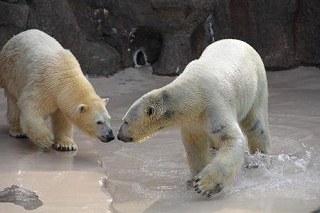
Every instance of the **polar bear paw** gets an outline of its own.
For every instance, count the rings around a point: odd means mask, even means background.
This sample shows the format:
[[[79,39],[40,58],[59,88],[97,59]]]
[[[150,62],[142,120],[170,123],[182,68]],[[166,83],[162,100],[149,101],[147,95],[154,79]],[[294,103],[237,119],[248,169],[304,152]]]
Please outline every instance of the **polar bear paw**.
[[[210,165],[206,167],[205,167],[202,172],[201,172],[196,176],[192,179],[192,186],[195,191],[200,194],[209,198],[216,194],[220,193],[223,189],[225,184],[224,183],[224,178],[223,172],[218,169],[220,167]]]
[[[53,138],[51,134],[48,134],[43,137],[33,138],[35,137],[30,138],[32,142],[40,148],[44,150],[44,151],[48,151],[52,146],[53,145],[53,141],[52,138]]]
[[[217,194],[222,191],[224,187],[222,183],[202,184],[204,183],[203,182],[201,178],[196,178],[198,179],[193,180],[193,186],[195,191],[200,194],[209,198],[214,195]],[[213,185],[211,186],[205,186],[207,185]]]
[[[25,138],[28,136],[20,130],[17,130],[13,128],[9,130],[9,134],[11,137],[18,138]]]
[[[26,134],[18,131],[9,131],[9,135],[12,137],[17,138],[25,138],[28,136]]]
[[[61,151],[73,151],[77,150],[77,146],[72,139],[68,138],[69,137],[65,137],[61,139],[56,142],[55,143],[53,146],[56,150]]]

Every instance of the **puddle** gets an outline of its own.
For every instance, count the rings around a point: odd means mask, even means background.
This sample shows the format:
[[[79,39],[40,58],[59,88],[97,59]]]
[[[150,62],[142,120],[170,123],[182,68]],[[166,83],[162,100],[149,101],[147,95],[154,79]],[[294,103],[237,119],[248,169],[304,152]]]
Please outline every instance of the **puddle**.
[[[188,190],[186,182],[189,177],[188,170],[184,156],[180,153],[175,153],[175,150],[169,148],[171,154],[166,153],[163,158],[157,156],[155,151],[151,151],[147,153],[142,153],[134,148],[130,147],[121,149],[121,156],[127,158],[122,160],[130,162],[128,167],[132,166],[129,171],[118,168],[119,176],[111,174],[117,173],[114,169],[110,175],[110,179],[104,181],[104,186],[107,188],[113,199],[112,207],[114,212],[131,212],[134,207],[134,212],[157,213],[167,207],[167,212],[196,212],[196,206],[202,206],[203,212],[219,212],[218,210],[222,208],[231,207],[235,208],[231,212],[241,209],[247,209],[244,212],[249,212],[250,208],[256,212],[288,212],[287,209],[293,210],[291,212],[310,212],[316,208],[319,202],[320,175],[315,156],[315,150],[302,143],[299,152],[293,153],[281,153],[269,155],[258,153],[252,155],[246,154],[245,159],[245,163],[234,180],[218,197],[211,199],[204,199],[192,190]],[[249,204],[253,205],[247,210]],[[155,150],[159,150],[156,144]],[[137,150],[139,154],[133,154]],[[132,153],[132,158],[128,153]],[[143,148],[148,149],[149,146]],[[286,210],[279,210],[283,208]]]

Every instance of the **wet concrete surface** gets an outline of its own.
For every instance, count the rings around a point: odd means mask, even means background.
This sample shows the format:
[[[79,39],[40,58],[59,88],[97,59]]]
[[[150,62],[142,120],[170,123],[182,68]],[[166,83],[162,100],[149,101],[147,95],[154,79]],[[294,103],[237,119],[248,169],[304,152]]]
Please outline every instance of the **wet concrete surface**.
[[[255,155],[246,157],[247,166],[243,167],[231,185],[227,187],[220,196],[212,199],[204,199],[186,187],[186,181],[190,178],[179,130],[175,128],[165,129],[144,143],[126,144],[117,140],[107,143],[92,140],[76,129],[74,137],[79,150],[75,152],[60,152],[53,150],[46,152],[39,150],[26,139],[11,138],[8,134],[8,127],[6,119],[6,100],[0,88],[0,191],[14,184],[37,194],[43,205],[31,211],[36,212],[126,212],[130,213],[187,212],[299,212],[310,212],[320,208],[320,76],[320,69],[301,67],[290,71],[268,72],[269,88],[269,115],[272,149],[270,155]],[[150,90],[164,85],[172,81],[173,77],[152,76],[149,66],[138,69],[129,68],[109,78],[90,78],[99,95],[110,98],[107,108],[112,117],[112,124],[116,135],[122,117],[134,100]],[[21,212],[28,211],[21,206],[8,202],[2,202],[0,206],[0,212]]]

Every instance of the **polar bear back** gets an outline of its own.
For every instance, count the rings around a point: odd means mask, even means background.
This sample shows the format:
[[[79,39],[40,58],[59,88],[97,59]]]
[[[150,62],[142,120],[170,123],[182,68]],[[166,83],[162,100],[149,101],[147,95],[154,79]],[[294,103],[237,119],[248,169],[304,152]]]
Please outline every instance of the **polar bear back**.
[[[260,93],[267,93],[267,83],[265,69],[261,58],[257,52],[249,45],[243,41],[232,39],[225,39],[213,43],[205,49],[199,59],[195,60],[188,64],[183,73],[177,78],[177,82],[187,82],[190,91],[198,91],[200,86],[203,94],[211,94],[206,98],[208,105],[224,105],[235,111],[238,121],[244,118],[256,100],[256,97],[261,97]]]
[[[220,78],[225,77],[223,78],[229,81],[235,77],[237,82],[243,78],[243,75],[252,75],[254,81],[257,74],[262,74],[262,78],[265,74],[264,65],[259,55],[251,46],[244,42],[239,40],[231,39],[224,39],[211,44],[205,49],[199,59],[192,61],[186,68],[184,72],[187,73],[197,72],[201,71],[206,73],[200,73],[206,78],[213,75]],[[203,69],[194,69],[191,67],[196,67],[198,66]]]
[[[2,49],[0,57],[1,67],[0,71],[2,80],[1,83],[3,87],[7,87],[11,91],[16,91],[13,95],[18,96],[24,89],[26,85],[31,85],[39,80],[39,79],[51,81],[59,76],[68,76],[66,72],[72,75],[78,75],[81,71],[79,63],[69,50],[65,49],[52,37],[39,30],[34,29],[25,31],[11,38]],[[63,63],[64,60],[68,63]]]
[[[20,33],[12,38],[9,44],[4,46],[4,49],[8,46],[12,47],[13,46],[16,48],[21,50],[21,54],[25,54],[28,51],[43,53],[50,54],[50,53],[55,54],[58,50],[62,50],[63,48],[54,38],[39,30],[35,29],[31,29]]]

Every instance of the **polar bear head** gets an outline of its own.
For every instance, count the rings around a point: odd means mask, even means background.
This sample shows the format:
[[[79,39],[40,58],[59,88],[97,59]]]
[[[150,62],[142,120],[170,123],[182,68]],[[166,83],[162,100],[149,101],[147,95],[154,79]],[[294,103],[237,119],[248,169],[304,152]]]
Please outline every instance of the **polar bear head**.
[[[92,137],[100,139],[103,142],[108,142],[113,140],[114,138],[113,132],[110,123],[111,117],[106,109],[106,105],[109,99],[94,98],[96,99],[91,100],[86,103],[82,103],[77,106],[76,110],[76,114],[75,125],[82,131]]]
[[[146,94],[134,102],[125,115],[122,120],[118,135],[118,139],[127,142],[131,142],[142,141],[146,139],[151,135],[159,130],[169,126],[173,125],[176,112],[172,110],[172,104],[170,96],[167,91],[163,91],[159,90],[154,90]]]

